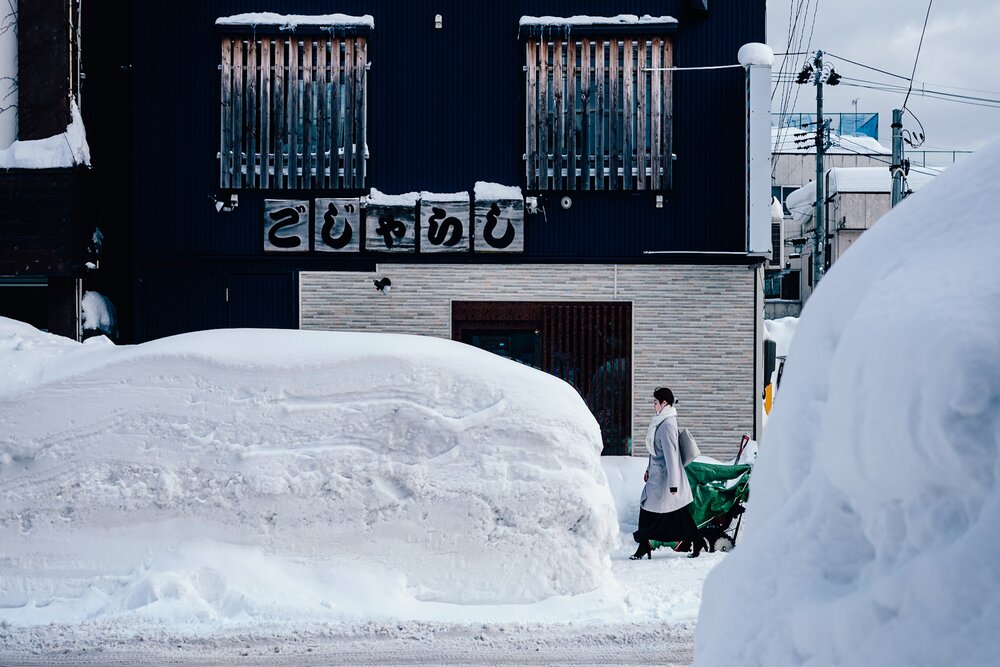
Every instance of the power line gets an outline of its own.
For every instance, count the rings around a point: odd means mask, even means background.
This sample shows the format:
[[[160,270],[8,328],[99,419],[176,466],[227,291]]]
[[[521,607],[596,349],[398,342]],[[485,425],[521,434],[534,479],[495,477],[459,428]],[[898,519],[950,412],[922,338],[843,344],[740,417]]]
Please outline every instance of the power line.
[[[910,92],[912,91],[913,81],[924,37],[933,1],[934,0],[929,0],[924,22],[913,67],[910,78],[909,88],[902,107],[905,111]]]

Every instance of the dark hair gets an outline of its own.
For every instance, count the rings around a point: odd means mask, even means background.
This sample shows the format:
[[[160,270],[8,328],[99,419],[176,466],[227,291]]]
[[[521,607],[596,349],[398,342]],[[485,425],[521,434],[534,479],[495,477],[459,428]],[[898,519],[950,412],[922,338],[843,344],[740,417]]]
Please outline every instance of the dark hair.
[[[657,387],[653,393],[654,398],[662,403],[666,403],[670,405],[673,405],[675,401],[672,391],[668,388],[664,387]]]

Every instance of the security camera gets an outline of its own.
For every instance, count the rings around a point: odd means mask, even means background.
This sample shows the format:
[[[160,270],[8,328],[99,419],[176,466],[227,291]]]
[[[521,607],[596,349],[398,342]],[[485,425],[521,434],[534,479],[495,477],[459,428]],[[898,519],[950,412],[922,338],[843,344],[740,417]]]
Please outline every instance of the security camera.
[[[534,214],[538,212],[538,198],[534,196],[530,196],[525,198],[525,207],[526,211],[530,214]]]

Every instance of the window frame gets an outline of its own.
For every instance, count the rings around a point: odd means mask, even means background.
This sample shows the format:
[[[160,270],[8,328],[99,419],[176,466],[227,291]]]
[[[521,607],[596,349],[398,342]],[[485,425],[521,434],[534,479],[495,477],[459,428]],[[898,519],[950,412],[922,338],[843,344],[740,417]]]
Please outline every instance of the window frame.
[[[525,189],[534,192],[589,190],[670,192],[672,181],[673,84],[672,70],[676,22],[615,25],[521,25],[521,37],[525,45]]]
[[[367,83],[371,28],[365,25],[322,26],[240,25],[218,25],[221,51],[220,75],[219,188],[228,189],[359,191],[365,189],[367,176]],[[249,71],[255,72],[252,79],[246,78]]]

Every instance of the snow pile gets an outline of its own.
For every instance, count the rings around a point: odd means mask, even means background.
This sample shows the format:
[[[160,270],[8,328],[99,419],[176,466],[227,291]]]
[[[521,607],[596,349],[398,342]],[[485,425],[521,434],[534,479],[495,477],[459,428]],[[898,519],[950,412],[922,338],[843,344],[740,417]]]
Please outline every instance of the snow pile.
[[[118,332],[116,310],[112,302],[106,297],[98,292],[88,291],[83,294],[81,303],[82,319],[82,326],[85,331],[96,331],[117,338]]]
[[[80,111],[75,99],[70,99],[71,122],[64,133],[43,139],[13,142],[9,147],[0,151],[0,169],[29,169],[66,168],[81,165],[89,166],[91,162],[90,150],[87,142],[85,129]]]
[[[1000,488],[1000,282],[995,278],[1000,229],[995,220],[995,174],[1000,165],[1000,142],[957,165],[897,207],[837,262],[806,305],[792,347],[781,390],[753,475],[747,533],[738,549],[707,578],[696,638],[696,665],[906,665],[995,664],[1000,653]]]
[[[604,589],[613,581],[608,553],[616,547],[618,530],[612,498],[600,462],[600,429],[574,389],[550,375],[452,341],[412,336],[295,331],[235,330],[187,334],[132,347],[74,343],[0,318],[0,421],[0,622],[31,624],[136,615],[171,622],[317,619],[324,621],[433,616],[455,605],[524,603]]]
[[[786,317],[772,320],[764,320],[764,334],[765,340],[775,341],[776,345],[776,356],[787,356],[798,325],[799,319],[795,317]]]

